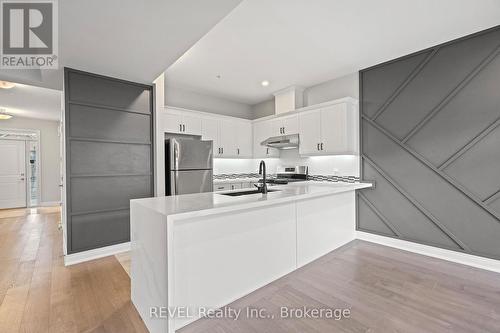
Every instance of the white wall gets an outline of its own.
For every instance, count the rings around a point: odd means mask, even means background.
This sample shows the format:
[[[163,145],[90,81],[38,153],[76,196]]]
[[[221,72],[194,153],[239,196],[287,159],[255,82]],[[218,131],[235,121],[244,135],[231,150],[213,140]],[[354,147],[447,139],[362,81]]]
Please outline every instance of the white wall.
[[[250,105],[233,101],[188,90],[165,85],[165,105],[195,110],[248,119],[253,119],[252,109]]]
[[[304,106],[308,106],[325,102],[345,97],[351,97],[359,99],[359,83],[358,72],[334,79],[309,87],[304,90]],[[253,119],[261,118],[266,116],[273,115],[275,111],[274,103],[274,99],[271,99],[252,106]]]
[[[352,176],[359,176],[359,157],[350,155],[332,156],[321,156],[303,157],[299,156],[297,148],[293,150],[282,150],[280,153],[280,158],[274,158],[264,159],[266,163],[268,173],[276,173],[276,170],[279,165],[291,166],[300,165],[305,165],[309,167],[309,174],[314,175],[329,175]],[[231,173],[254,173],[258,172],[259,163],[261,159],[214,159],[214,174]]]
[[[275,112],[275,102],[273,97],[272,99],[253,105],[252,108],[253,119],[261,118],[266,116],[273,115]]]
[[[40,142],[41,147],[40,151],[41,155],[41,203],[56,202],[60,202],[60,165],[59,161],[60,157],[60,146],[58,132],[59,121],[44,120],[29,118],[14,117],[14,118],[0,122],[0,128],[5,129],[31,129],[40,130],[41,135]]]
[[[357,72],[351,74],[315,85],[307,88],[304,92],[304,106],[308,106],[321,103],[332,100],[345,97],[351,97],[359,99],[359,77]]]

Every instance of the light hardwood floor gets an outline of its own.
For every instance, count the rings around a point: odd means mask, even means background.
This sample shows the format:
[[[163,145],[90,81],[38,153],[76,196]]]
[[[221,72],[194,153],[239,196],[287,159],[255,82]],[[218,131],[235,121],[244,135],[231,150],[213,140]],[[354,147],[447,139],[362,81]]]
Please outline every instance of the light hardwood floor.
[[[500,332],[500,274],[472,268],[361,241],[355,241],[301,269],[229,305],[232,309],[265,309],[269,315],[275,314],[275,319],[251,319],[243,317],[237,321],[230,319],[202,319],[182,329],[181,333],[216,332],[267,332],[271,333],[290,332],[472,332]],[[130,279],[125,271],[130,265],[128,254],[113,256],[65,268],[62,261],[61,232],[56,228],[59,218],[58,209],[43,208],[34,210],[20,210],[0,211],[0,333],[9,332],[147,332],[130,300]],[[337,321],[330,319],[279,319],[280,307],[303,308],[350,308],[351,318]]]
[[[130,300],[130,279],[116,258],[112,256],[98,260],[67,267],[63,265],[62,233],[58,228],[60,217],[59,208],[38,208],[34,209],[0,210],[0,333],[31,332],[35,333],[54,332],[68,333],[79,332],[105,333],[124,332],[148,332]]]

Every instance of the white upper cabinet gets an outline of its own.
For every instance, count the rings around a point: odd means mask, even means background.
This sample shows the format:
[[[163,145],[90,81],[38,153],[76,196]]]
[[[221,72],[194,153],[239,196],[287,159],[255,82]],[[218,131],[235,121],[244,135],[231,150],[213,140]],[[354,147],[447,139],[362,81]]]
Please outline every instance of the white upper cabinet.
[[[262,146],[261,142],[271,137],[295,134],[299,133],[299,154],[307,156],[314,155],[348,155],[357,154],[358,148],[358,117],[356,100],[349,97],[299,109],[290,114],[253,121],[201,112],[180,109],[173,107],[168,107],[157,115],[160,126],[160,130],[164,132],[179,134],[200,135],[203,140],[213,140],[213,158],[262,158],[279,157],[280,153],[278,149]]]
[[[201,131],[203,140],[213,140],[213,152],[214,158],[245,158],[252,157],[252,126],[250,121],[241,120],[226,118],[207,117],[202,119]]]
[[[163,132],[174,133],[182,133],[182,116],[177,114],[173,114],[165,112],[162,112],[161,119],[161,128]]]
[[[221,151],[220,157],[237,157],[237,136],[236,121],[222,119],[219,123],[219,143]]]
[[[332,155],[357,154],[358,136],[358,122],[356,109],[354,103],[344,102],[321,107],[317,109],[299,113],[299,126],[300,144],[299,153],[302,155]]]
[[[297,134],[299,129],[298,122],[298,114],[284,117],[279,117],[271,121],[272,125],[271,124],[272,130],[272,136],[276,136],[292,134]]]
[[[237,157],[248,158],[252,157],[253,153],[252,126],[251,122],[241,121],[236,121],[236,131],[237,153]]]
[[[201,123],[202,128],[201,129],[202,136],[202,140],[213,141],[213,156],[216,157],[219,155],[219,151],[220,147],[219,142],[219,120],[215,118],[202,118]]]
[[[355,133],[356,133],[355,128],[354,112],[349,112],[347,103],[342,103],[340,104],[336,104],[321,110],[321,128],[322,142],[323,146],[321,147],[323,151],[329,154],[352,154],[357,151]]]
[[[186,134],[195,135],[201,135],[201,119],[198,117],[184,114],[177,112],[173,112],[167,108],[166,112],[162,112],[161,119],[161,129],[166,133]]]
[[[270,137],[275,136],[273,130],[273,120],[268,120],[260,121],[253,123],[253,142],[254,140],[253,149],[253,158],[260,158],[279,157],[279,152],[277,149],[264,146],[260,143]]]
[[[202,123],[200,117],[188,115],[183,116],[183,134],[197,135],[201,135],[202,133]]]
[[[318,109],[313,111],[310,111],[299,114],[299,153],[305,155],[318,154],[320,153],[321,133],[321,113]]]

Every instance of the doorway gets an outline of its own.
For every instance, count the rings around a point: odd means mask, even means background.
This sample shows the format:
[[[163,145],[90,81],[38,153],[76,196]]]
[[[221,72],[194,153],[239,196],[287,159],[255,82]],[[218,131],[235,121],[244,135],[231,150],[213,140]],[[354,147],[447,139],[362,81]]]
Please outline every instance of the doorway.
[[[14,129],[10,130],[0,130],[0,155],[2,158],[2,163],[0,163],[0,209],[12,208],[29,207],[37,206],[40,202],[40,146],[39,142],[40,134],[38,130],[25,130]]]

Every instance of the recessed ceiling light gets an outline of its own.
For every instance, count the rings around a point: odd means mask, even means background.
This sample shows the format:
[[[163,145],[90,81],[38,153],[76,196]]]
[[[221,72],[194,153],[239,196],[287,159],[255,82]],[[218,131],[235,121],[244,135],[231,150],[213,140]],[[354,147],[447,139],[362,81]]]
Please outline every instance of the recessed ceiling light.
[[[265,87],[268,86],[269,86],[270,82],[269,84],[269,81],[265,80],[261,82],[261,85]]]
[[[0,81],[0,88],[6,89],[10,89],[14,87],[16,84],[11,82],[5,81]]]
[[[0,109],[0,120],[7,120],[12,118],[13,116],[9,114],[7,114],[5,109]]]

